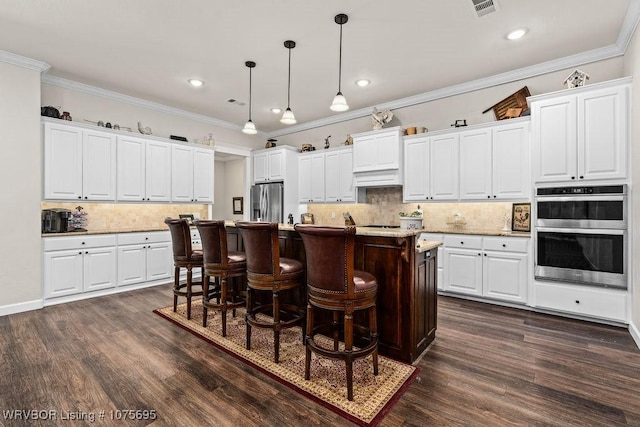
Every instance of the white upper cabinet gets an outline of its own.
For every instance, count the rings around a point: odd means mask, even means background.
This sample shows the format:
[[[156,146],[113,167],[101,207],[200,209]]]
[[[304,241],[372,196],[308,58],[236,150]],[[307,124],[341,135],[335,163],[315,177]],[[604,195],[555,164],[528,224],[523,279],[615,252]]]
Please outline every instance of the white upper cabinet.
[[[214,151],[209,149],[203,149],[182,145],[172,145],[171,150],[171,191],[172,201],[177,202],[198,202],[213,203],[213,185]]]
[[[404,174],[403,197],[404,201],[443,200],[458,200],[458,163],[459,137],[457,133],[451,134],[441,134],[429,137],[422,135],[405,140],[404,159],[405,163]]]
[[[561,182],[585,180],[627,179],[629,120],[629,103],[630,79],[612,81],[530,98],[532,122],[532,138],[534,158],[534,176],[536,182]]]
[[[325,153],[314,153],[312,154],[301,154],[298,159],[299,163],[299,199],[300,203],[314,203],[325,201]]]
[[[505,124],[492,124],[491,126],[460,133],[460,198],[464,200],[501,199],[520,199],[529,197],[531,187],[529,169],[529,121],[519,121]]]
[[[116,154],[115,135],[104,132],[83,129],[62,124],[46,122],[44,126],[44,198],[54,200],[102,200],[106,201],[115,200],[116,178]]]
[[[286,173],[285,173],[287,153],[281,148],[272,148],[267,150],[261,150],[253,154],[253,163],[254,183],[277,181],[284,181]]]
[[[325,155],[325,202],[355,202],[355,191],[353,183],[353,151],[352,147],[327,152]]]
[[[402,130],[399,126],[390,128],[378,130],[353,135],[353,169],[355,185],[359,187],[397,185],[402,185],[403,143],[401,135]]]
[[[117,141],[118,174],[117,195],[118,200],[129,201],[170,201],[171,181],[171,148],[170,144],[158,141],[146,140],[141,138],[126,136],[118,136]]]

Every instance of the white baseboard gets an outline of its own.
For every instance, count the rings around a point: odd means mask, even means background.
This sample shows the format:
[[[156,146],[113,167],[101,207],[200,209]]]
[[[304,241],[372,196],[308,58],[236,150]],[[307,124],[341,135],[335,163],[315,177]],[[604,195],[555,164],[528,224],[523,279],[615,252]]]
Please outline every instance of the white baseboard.
[[[636,325],[635,325],[632,320],[629,324],[629,331],[639,349],[640,347],[640,331]]]
[[[43,299],[38,299],[40,300],[36,300],[19,303],[0,306],[0,316],[2,316],[24,312],[29,311],[35,310],[43,308]]]

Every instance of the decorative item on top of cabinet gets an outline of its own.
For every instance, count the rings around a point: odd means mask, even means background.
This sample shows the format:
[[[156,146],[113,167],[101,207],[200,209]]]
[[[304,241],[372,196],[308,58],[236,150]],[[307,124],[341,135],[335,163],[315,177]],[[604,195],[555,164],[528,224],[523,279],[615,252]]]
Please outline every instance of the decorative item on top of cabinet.
[[[265,148],[271,148],[276,146],[277,139],[270,138],[269,140],[268,138],[266,145],[265,143]]]
[[[378,111],[376,107],[373,108],[372,118],[373,126],[373,130],[380,130],[388,123],[392,120],[394,115],[390,110],[386,109],[382,111]]]
[[[351,135],[349,134],[348,134],[346,139],[344,143],[345,146],[354,144],[353,143],[353,139]]]
[[[577,69],[567,77],[564,81],[564,83],[567,89],[584,86],[586,82],[590,77],[588,74],[578,69]]]
[[[501,120],[521,116],[526,111],[528,111],[527,98],[530,94],[527,86],[524,86],[523,88],[492,106],[482,112],[484,114],[491,110],[493,110],[497,120]]]
[[[462,127],[467,126],[467,124],[466,119],[457,119],[452,125],[451,123],[451,127]]]
[[[139,132],[146,135],[151,135],[152,133],[152,131],[150,127],[143,127],[142,122],[138,121],[138,124],[137,122]]]
[[[332,136],[330,135],[325,138],[325,142],[324,149],[328,149],[330,146],[329,138]]]

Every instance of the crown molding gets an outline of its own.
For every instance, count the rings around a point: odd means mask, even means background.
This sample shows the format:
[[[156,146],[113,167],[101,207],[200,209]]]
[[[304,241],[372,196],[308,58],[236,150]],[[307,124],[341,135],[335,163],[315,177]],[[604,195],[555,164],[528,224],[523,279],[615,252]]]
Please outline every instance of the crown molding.
[[[243,127],[238,125],[203,115],[139,98],[85,84],[47,74],[42,76],[42,83],[105,98],[108,99],[157,111],[189,119],[196,121],[237,131],[241,131]]]
[[[19,55],[11,53],[6,51],[0,50],[0,62],[8,63],[9,64],[18,66],[40,72],[41,73],[46,73],[51,67],[50,65],[44,62],[32,59]]]
[[[620,50],[616,44],[605,47],[518,69],[488,77],[467,82],[403,98],[374,106],[379,109],[398,109],[483,89],[545,74],[598,61],[604,60],[623,55],[624,51]],[[273,138],[363,117],[370,116],[374,105],[342,114],[313,121],[267,133],[266,138]]]
[[[631,0],[628,8],[615,45],[624,53],[626,50],[632,38],[637,26],[640,21],[640,0]]]

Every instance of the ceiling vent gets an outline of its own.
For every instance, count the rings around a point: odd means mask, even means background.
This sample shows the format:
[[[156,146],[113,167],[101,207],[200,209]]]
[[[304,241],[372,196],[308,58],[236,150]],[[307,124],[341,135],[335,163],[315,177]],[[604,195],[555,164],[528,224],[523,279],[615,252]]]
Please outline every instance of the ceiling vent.
[[[247,104],[244,102],[240,101],[233,98],[230,98],[226,100],[226,102],[240,106],[244,106]]]
[[[496,5],[495,0],[472,0],[473,5],[478,17],[481,17],[487,15],[496,11]]]

